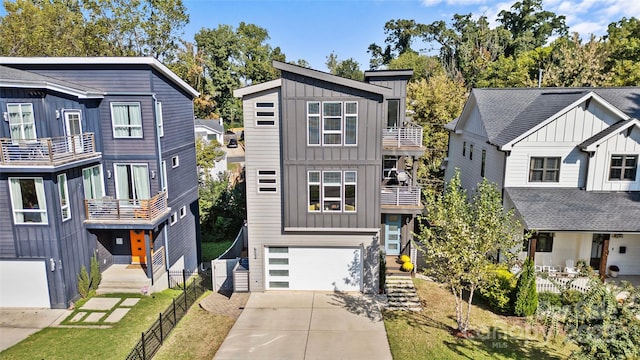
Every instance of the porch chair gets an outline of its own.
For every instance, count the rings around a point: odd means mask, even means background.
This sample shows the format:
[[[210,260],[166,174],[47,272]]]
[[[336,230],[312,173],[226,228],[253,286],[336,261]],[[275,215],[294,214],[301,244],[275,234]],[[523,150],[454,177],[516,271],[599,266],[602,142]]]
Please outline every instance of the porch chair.
[[[565,265],[564,272],[570,277],[574,277],[578,275],[579,273],[579,271],[575,268],[574,261],[573,259],[567,259],[565,262],[566,267]]]

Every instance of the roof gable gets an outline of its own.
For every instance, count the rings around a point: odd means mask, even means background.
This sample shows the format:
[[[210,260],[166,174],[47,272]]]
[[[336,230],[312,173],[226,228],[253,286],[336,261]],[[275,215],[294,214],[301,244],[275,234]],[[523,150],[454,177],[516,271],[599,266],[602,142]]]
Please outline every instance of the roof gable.
[[[281,86],[282,80],[280,79],[273,80],[258,84],[248,86],[238,89],[234,90],[233,93],[234,97],[240,98],[247,95],[256,93],[276,88]]]
[[[73,83],[45,76],[27,71],[12,68],[4,66],[0,66],[0,87],[43,89],[54,91],[74,96],[81,99],[90,98],[104,98],[104,91]]]
[[[629,120],[624,120],[612,125],[588,139],[587,139],[577,146],[582,150],[589,152],[595,151],[598,146],[612,137],[634,127],[640,129],[640,121],[637,119],[627,119]]]

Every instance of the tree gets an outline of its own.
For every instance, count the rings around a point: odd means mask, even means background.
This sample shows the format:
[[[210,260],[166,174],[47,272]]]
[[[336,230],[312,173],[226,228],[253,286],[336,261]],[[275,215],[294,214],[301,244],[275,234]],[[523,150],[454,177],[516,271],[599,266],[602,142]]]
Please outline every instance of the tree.
[[[362,81],[364,78],[364,73],[360,70],[359,63],[352,58],[340,61],[337,56],[333,51],[331,54],[326,57],[327,61],[326,62],[327,68],[329,69],[330,73],[338,76],[355,80]]]
[[[233,239],[243,224],[246,217],[245,184],[243,181],[232,183],[227,175],[218,180],[210,179],[205,180],[203,186],[199,187],[199,200],[201,231],[204,236],[204,241],[221,241]]]
[[[457,170],[455,175],[446,186],[444,194],[427,196],[427,205],[429,226],[423,226],[417,237],[425,246],[425,258],[429,265],[425,273],[446,284],[455,296],[455,306],[457,330],[465,336],[468,332],[471,306],[475,290],[487,282],[491,274],[491,265],[499,259],[510,265],[514,255],[511,250],[520,244],[521,227],[512,210],[507,211],[503,210],[500,192],[485,179],[480,183],[470,202],[465,191],[460,184],[460,174]],[[466,313],[464,309],[464,292],[469,294]]]
[[[467,91],[463,83],[449,78],[440,66],[430,77],[409,83],[407,87],[407,109],[412,112],[413,121],[423,128],[423,144],[427,150],[419,162],[418,176],[421,182],[429,184],[428,191],[442,191],[442,186],[440,165],[446,154],[448,141],[448,133],[443,126],[460,114],[467,96]]]
[[[547,70],[543,78],[543,85],[554,87],[593,87],[606,85],[608,83],[610,76],[605,68],[605,64],[608,58],[608,50],[604,43],[598,40],[592,35],[589,41],[583,44],[577,33],[573,33],[572,38],[560,38],[553,43],[551,47],[553,49],[550,54],[551,64]]]
[[[198,168],[208,174],[207,170],[211,169],[215,167],[215,162],[222,160],[224,156],[224,151],[220,149],[221,145],[215,140],[208,142],[200,138],[197,138],[195,143],[196,145],[196,164]]]
[[[398,19],[387,21],[384,26],[384,33],[388,36],[385,40],[386,45],[384,49],[375,43],[369,44],[368,51],[371,55],[370,66],[371,69],[376,69],[383,65],[387,65],[393,59],[407,52],[416,52],[410,47],[416,36],[420,34],[422,25],[415,22],[415,20]]]
[[[514,297],[514,313],[518,316],[530,316],[536,313],[538,305],[538,297],[536,285],[536,276],[534,262],[529,258],[527,258],[524,263],[523,269],[518,279],[516,286]]]
[[[597,279],[593,279],[590,284],[589,289],[580,302],[574,305],[568,312],[565,327],[568,339],[578,345],[579,349],[572,354],[572,358],[585,359],[635,359],[640,357],[640,308],[640,288],[634,288],[627,283],[619,287],[603,283]]]
[[[633,17],[628,19],[624,18],[617,22],[611,23],[608,27],[608,32],[605,38],[605,42],[610,54],[606,64],[606,70],[611,73],[612,79],[611,78],[612,85],[619,86],[637,86],[640,82],[640,20]]]
[[[421,55],[415,52],[406,52],[396,58],[391,60],[387,65],[387,69],[394,70],[413,69],[413,75],[411,79],[412,82],[427,78],[434,74],[441,72],[442,68],[437,57]]]

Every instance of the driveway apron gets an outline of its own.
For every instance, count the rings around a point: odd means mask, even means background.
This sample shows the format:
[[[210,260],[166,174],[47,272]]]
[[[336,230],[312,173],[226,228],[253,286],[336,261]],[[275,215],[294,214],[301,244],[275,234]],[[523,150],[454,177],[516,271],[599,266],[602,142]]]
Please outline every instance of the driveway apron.
[[[259,359],[298,360],[337,359],[363,359],[388,360],[392,359],[381,313],[381,302],[377,297],[354,293],[298,292],[277,292],[252,293],[243,311],[215,356],[215,360]]]

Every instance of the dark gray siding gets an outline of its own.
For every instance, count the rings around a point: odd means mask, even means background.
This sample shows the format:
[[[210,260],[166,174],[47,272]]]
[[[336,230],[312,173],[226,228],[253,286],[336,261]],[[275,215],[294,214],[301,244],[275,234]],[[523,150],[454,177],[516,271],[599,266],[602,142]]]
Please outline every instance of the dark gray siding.
[[[281,108],[282,123],[281,128],[283,173],[282,186],[284,227],[379,228],[380,208],[380,199],[379,188],[382,160],[381,138],[382,134],[382,115],[383,105],[381,96],[283,72]],[[307,101],[358,101],[358,131],[357,146],[307,146],[307,130],[306,107]],[[309,213],[307,201],[307,174],[308,170],[357,170],[357,212],[353,214],[341,214]]]
[[[109,96],[104,99],[100,107],[100,125],[102,137],[102,148],[103,156],[107,158],[116,158],[119,156],[125,156],[133,154],[140,155],[152,155],[156,153],[156,143],[154,105],[151,95],[146,96]],[[111,111],[111,103],[126,102],[139,103],[141,111],[142,119],[143,138],[114,138]]]
[[[399,78],[391,77],[375,77],[369,81],[369,83],[393,89],[393,95],[386,97],[389,99],[399,99],[400,101],[399,105],[400,105],[399,111],[400,117],[401,122],[405,117],[406,110],[407,80]],[[386,122],[386,103],[384,117]]]

